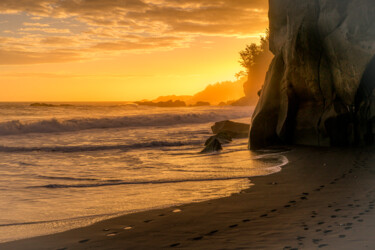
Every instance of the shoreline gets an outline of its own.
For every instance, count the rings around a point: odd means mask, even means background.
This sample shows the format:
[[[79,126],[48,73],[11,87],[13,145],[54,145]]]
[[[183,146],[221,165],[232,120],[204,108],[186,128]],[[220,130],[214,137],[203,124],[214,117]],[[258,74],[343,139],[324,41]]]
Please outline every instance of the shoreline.
[[[213,178],[203,179],[194,179],[183,181],[179,180],[173,181],[152,181],[144,183],[136,182],[136,184],[165,184],[189,182],[187,183],[201,182],[242,181],[248,183],[241,188],[234,188],[240,183],[233,183],[232,186],[236,191],[229,194],[208,198],[203,196],[201,198],[187,202],[177,202],[172,204],[143,208],[112,213],[92,215],[88,215],[77,217],[39,221],[29,221],[17,223],[1,224],[0,227],[4,227],[41,225],[39,228],[49,228],[54,224],[62,223],[64,225],[59,227],[53,226],[53,231],[43,230],[44,233],[30,235],[22,237],[8,239],[4,241],[0,239],[0,244],[23,240],[66,232],[67,231],[90,226],[96,223],[118,217],[144,212],[155,210],[166,209],[183,205],[203,202],[216,199],[229,197],[229,196],[238,194],[248,189],[253,185],[250,180],[255,177],[275,174],[283,169],[281,168],[288,163],[288,159],[281,154],[286,151],[274,150],[268,150],[264,152],[260,151],[255,153],[252,157],[252,161],[258,161],[273,164],[266,169],[272,169],[272,173],[255,175],[251,176]],[[32,230],[38,230],[38,228],[31,227],[27,230],[23,229],[13,230],[14,231],[19,231],[26,232]],[[116,184],[108,184],[111,186],[122,185],[125,183],[118,183]],[[68,224],[75,224],[69,228]],[[217,153],[213,153],[214,158]],[[225,152],[229,154],[233,152]],[[3,230],[2,234],[7,230]],[[12,234],[8,232],[8,236]]]
[[[375,214],[373,208],[375,200],[374,173],[371,165],[374,161],[374,148],[353,149],[294,147],[293,150],[285,153],[290,162],[281,171],[270,175],[250,178],[252,187],[232,196],[223,198],[173,207],[146,211],[113,218],[96,223],[87,227],[79,228],[60,233],[15,241],[0,244],[0,249],[167,249],[171,248],[200,249],[290,249],[294,248],[365,249],[375,247],[375,240],[372,236],[375,231]]]

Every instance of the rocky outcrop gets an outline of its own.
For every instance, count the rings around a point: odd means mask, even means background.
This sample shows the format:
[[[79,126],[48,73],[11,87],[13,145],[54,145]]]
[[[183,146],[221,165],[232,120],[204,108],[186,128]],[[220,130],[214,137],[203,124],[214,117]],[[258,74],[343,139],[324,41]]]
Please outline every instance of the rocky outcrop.
[[[283,143],[324,146],[366,144],[372,143],[374,135],[375,99],[374,89],[375,81],[375,0],[269,0],[270,36],[270,49],[275,56],[270,66],[260,98],[252,118],[249,143],[251,150],[270,145]]]
[[[168,101],[161,101],[157,102],[149,101],[143,101],[135,102],[136,104],[141,105],[147,106],[160,107],[185,107],[186,105],[187,104],[183,101],[177,100],[170,100]]]

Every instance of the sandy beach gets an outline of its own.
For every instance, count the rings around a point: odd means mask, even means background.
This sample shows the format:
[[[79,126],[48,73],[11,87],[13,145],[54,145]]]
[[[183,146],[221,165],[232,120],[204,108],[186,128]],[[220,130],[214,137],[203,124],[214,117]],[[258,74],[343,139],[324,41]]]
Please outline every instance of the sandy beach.
[[[100,222],[90,226],[56,234],[0,244],[0,249],[174,249],[310,249],[373,249],[375,245],[375,214],[373,209],[375,204],[374,167],[375,157],[374,148],[348,149],[297,147],[283,154],[289,159],[289,164],[283,167],[282,171],[272,175],[251,178],[251,182],[255,185],[239,194],[225,198],[175,207],[132,214]]]

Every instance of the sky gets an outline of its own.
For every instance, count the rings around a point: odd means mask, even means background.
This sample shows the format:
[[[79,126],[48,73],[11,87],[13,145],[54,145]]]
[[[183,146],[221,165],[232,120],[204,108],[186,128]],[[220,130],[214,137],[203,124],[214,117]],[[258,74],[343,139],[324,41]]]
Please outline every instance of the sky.
[[[234,80],[234,74],[241,70],[238,52],[245,48],[246,44],[257,42],[268,26],[268,0],[15,0],[0,0],[0,101],[130,101],[155,98],[162,95],[191,95],[218,81]]]

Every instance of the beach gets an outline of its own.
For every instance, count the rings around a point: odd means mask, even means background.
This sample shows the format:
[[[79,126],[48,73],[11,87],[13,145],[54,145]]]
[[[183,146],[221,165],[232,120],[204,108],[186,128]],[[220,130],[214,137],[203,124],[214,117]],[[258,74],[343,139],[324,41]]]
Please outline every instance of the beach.
[[[375,203],[374,174],[374,148],[328,148],[294,147],[283,153],[290,161],[280,172],[270,175],[251,178],[252,187],[233,196],[208,201],[126,215],[99,222],[90,226],[71,230],[66,232],[1,244],[0,249],[174,249],[319,249],[373,249],[375,245],[374,233],[375,229],[375,216],[373,208]]]

